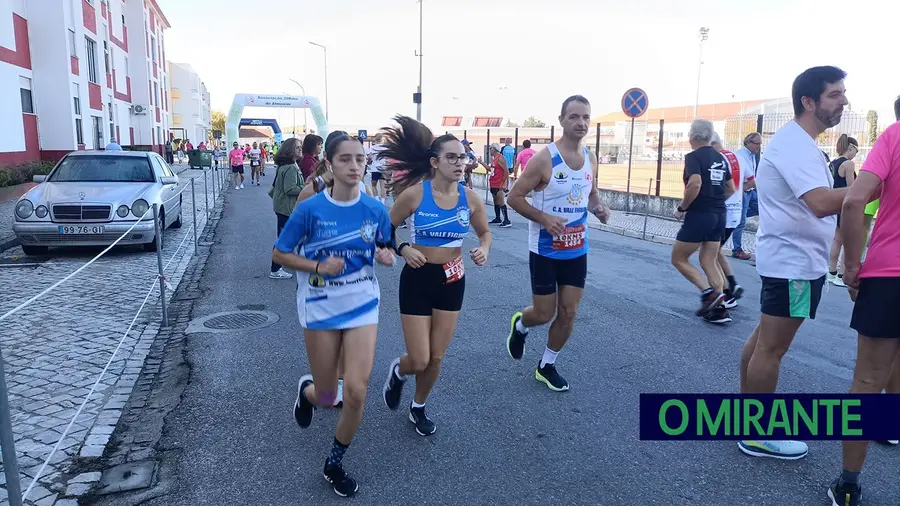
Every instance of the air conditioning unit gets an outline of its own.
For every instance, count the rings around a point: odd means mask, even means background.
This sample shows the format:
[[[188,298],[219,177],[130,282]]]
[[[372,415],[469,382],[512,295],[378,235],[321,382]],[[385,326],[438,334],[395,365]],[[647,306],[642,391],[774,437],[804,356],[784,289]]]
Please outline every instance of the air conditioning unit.
[[[142,105],[133,105],[132,104],[131,109],[132,114],[137,115],[146,115],[147,113],[147,107]]]

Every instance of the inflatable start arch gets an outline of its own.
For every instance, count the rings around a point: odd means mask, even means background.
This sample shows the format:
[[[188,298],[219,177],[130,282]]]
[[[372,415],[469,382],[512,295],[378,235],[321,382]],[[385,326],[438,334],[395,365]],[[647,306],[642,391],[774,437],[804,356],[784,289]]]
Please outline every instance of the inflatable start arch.
[[[226,121],[226,133],[227,145],[230,146],[239,139],[239,130],[243,112],[245,107],[301,108],[310,109],[317,128],[315,133],[325,139],[330,131],[318,98],[309,96],[271,95],[265,95],[238,93],[235,96]]]

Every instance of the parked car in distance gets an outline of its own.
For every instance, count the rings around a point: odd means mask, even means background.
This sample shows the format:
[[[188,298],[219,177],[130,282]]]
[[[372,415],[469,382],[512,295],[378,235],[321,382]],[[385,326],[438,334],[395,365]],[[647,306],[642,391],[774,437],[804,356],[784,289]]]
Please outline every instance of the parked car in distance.
[[[153,203],[159,206],[159,233],[169,227],[178,228],[182,225],[182,196],[179,192],[179,177],[174,174],[161,156],[152,152],[108,151],[76,151],[65,155],[47,176],[35,176],[34,181],[38,184],[19,199],[15,207],[13,229],[26,255],[44,255],[51,246],[108,246],[128,231],[118,245],[141,245],[148,251],[156,251],[159,244],[155,232],[152,209]]]

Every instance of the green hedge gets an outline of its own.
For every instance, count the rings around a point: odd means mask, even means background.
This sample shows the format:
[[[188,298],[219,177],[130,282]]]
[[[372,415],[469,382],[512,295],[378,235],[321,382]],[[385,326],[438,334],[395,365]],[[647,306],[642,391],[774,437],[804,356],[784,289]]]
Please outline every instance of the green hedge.
[[[37,161],[22,164],[9,168],[0,167],[0,187],[12,186],[32,181],[34,175],[46,175],[52,170],[55,164],[47,162],[41,162]]]

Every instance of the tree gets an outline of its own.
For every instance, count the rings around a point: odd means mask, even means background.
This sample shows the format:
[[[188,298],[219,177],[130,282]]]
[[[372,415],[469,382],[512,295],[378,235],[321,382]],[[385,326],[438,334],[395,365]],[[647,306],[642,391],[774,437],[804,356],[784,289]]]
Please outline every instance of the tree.
[[[224,133],[225,129],[226,115],[220,111],[215,110],[211,112],[211,130],[217,130]]]
[[[523,123],[523,127],[530,128],[545,128],[546,124],[541,120],[537,119],[533,116],[529,116]]]
[[[505,126],[505,127],[510,128],[515,128],[519,127],[519,124],[510,120],[508,120]]]
[[[869,129],[868,136],[869,137],[868,144],[873,146],[878,136],[878,116],[877,112],[873,110],[869,110],[867,114],[867,121],[869,125]]]

